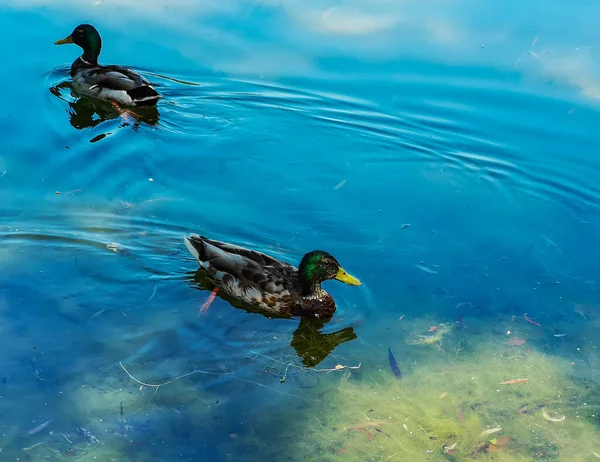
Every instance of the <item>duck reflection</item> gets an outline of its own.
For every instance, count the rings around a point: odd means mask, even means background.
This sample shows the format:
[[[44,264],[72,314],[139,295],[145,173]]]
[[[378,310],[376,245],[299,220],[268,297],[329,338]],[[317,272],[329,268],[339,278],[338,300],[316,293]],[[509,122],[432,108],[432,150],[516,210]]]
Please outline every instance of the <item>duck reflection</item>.
[[[70,123],[75,129],[80,130],[95,127],[106,121],[121,118],[123,122],[122,126],[127,126],[131,125],[133,129],[138,129],[142,123],[153,126],[157,125],[159,121],[159,114],[158,109],[154,106],[127,108],[122,108],[115,104],[94,98],[88,97],[77,92],[70,81],[65,81],[50,88],[50,92],[55,96],[62,100],[67,102],[69,106],[68,114]]]
[[[301,359],[304,367],[314,367],[324,360],[340,344],[356,339],[357,335],[352,327],[347,327],[331,333],[323,333],[322,330],[331,319],[301,318],[298,327],[294,332],[290,344]],[[227,296],[222,290],[216,294],[234,307],[248,312],[260,314],[267,318],[272,319],[276,318],[289,319],[289,317],[272,313],[267,313],[246,305],[237,300]],[[205,273],[201,268],[194,272],[187,273],[185,277],[193,287],[199,290],[210,292],[214,285],[206,278]]]

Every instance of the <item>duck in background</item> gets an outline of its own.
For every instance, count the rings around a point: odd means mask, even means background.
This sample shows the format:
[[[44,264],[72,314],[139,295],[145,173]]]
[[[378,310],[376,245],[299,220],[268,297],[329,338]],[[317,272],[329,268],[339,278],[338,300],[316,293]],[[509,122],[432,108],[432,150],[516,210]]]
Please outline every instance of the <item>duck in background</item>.
[[[73,80],[75,90],[83,94],[114,103],[130,106],[155,106],[161,96],[150,84],[147,80],[133,70],[117,65],[101,66],[98,62],[102,44],[100,35],[94,26],[87,24],[79,24],[68,37],[55,42],[56,45],[75,44],[83,49],[83,54],[74,61],[71,67],[70,74]]]

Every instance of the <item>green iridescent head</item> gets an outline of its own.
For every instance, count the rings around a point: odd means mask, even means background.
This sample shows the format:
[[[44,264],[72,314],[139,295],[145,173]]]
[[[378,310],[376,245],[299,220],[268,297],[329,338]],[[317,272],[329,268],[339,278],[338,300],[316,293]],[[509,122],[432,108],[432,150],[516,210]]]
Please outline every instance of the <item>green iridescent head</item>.
[[[100,35],[94,26],[87,24],[79,24],[69,36],[55,42],[56,45],[70,44],[72,43],[80,46],[83,50],[82,58],[86,61],[92,64],[96,64],[101,50],[102,43]]]
[[[360,286],[361,282],[357,279],[346,272],[332,255],[325,251],[317,250],[305,254],[300,263],[298,269],[300,282],[305,294],[309,294],[320,288],[320,284],[326,280],[334,279],[351,285]]]

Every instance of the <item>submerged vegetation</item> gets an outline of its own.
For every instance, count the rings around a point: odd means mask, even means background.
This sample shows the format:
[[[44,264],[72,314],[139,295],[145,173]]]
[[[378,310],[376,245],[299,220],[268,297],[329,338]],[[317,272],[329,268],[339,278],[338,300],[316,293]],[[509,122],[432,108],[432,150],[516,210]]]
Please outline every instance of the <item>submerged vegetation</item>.
[[[545,353],[538,346],[519,341],[508,341],[515,323],[498,326],[497,332],[473,336],[466,330],[444,328],[432,330],[431,335],[437,342],[399,342],[390,348],[400,351],[405,365],[402,380],[398,380],[382,360],[380,368],[364,375],[353,371],[342,376],[326,394],[326,398],[313,410],[303,437],[294,443],[292,453],[303,455],[296,460],[354,460],[358,461],[415,460],[491,460],[504,461],[554,460],[585,461],[600,458],[600,430],[598,412],[600,397],[595,383],[587,377],[575,376],[573,360]],[[440,330],[446,333],[440,340]],[[423,344],[430,347],[423,351]]]
[[[164,445],[160,458],[189,446],[188,458],[211,460],[259,460],[380,461],[408,460],[449,461],[587,461],[600,459],[600,393],[597,386],[598,355],[595,334],[599,322],[595,310],[587,310],[585,320],[580,314],[582,304],[577,306],[565,322],[548,329],[530,317],[497,314],[485,319],[474,317],[438,323],[430,312],[420,317],[402,317],[391,333],[369,340],[368,334],[352,345],[351,357],[334,352],[317,367],[306,367],[290,345],[290,333],[253,338],[243,360],[237,357],[213,372],[200,371],[190,360],[190,351],[176,349],[166,358],[159,353],[177,338],[171,329],[158,344],[159,333],[143,334],[140,341],[117,344],[114,356],[125,359],[91,373],[65,377],[56,388],[35,362],[32,380],[61,398],[61,410],[44,408],[45,393],[27,405],[37,410],[31,424],[6,425],[0,442],[4,456],[30,460],[109,460],[130,461],[155,460],[155,445]],[[13,414],[23,390],[6,387],[0,405],[2,415]],[[195,434],[219,442],[202,453],[192,441]],[[251,402],[259,412],[239,414],[240,402]],[[579,336],[572,335],[574,325],[584,320]]]

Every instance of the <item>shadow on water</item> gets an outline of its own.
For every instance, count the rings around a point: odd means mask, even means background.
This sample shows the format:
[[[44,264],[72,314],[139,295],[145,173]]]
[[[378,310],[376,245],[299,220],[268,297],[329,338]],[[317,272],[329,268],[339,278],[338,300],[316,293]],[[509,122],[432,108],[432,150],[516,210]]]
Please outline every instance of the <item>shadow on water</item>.
[[[68,111],[70,124],[77,130],[96,127],[106,121],[116,119],[120,117],[123,119],[123,127],[131,124],[133,129],[137,130],[142,123],[152,126],[157,126],[160,117],[157,107],[130,108],[124,109],[118,108],[109,102],[84,96],[77,92],[70,81],[64,81],[49,88],[51,94],[68,103],[69,107]],[[68,97],[63,96],[63,92],[67,92]]]
[[[294,332],[290,344],[302,360],[303,365],[307,367],[314,367],[330,355],[336,347],[343,343],[354,340],[357,336],[353,327],[348,327],[329,333],[321,332],[331,319],[307,319],[303,318]],[[250,313],[256,313],[270,319],[279,318],[283,319],[287,317],[257,310],[247,306],[219,291],[217,295],[234,307]],[[200,269],[195,272],[187,273],[185,277],[189,282],[191,286],[199,290],[210,290],[214,287],[204,275],[203,271]]]

